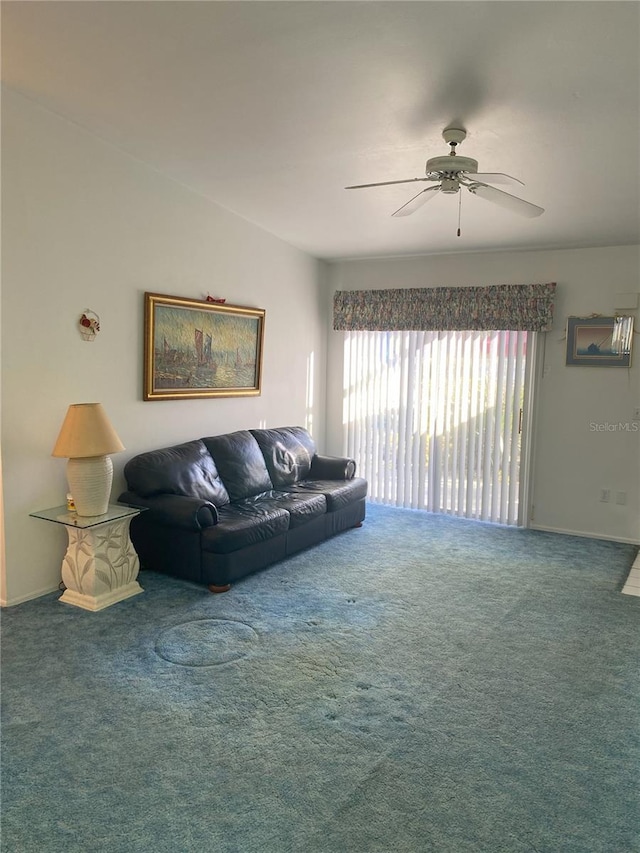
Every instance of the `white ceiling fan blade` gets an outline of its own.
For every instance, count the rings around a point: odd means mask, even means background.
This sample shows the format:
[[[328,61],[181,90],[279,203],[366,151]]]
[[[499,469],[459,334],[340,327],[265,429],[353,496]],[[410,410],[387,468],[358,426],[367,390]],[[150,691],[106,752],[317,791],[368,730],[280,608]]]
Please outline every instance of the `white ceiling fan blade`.
[[[502,184],[508,184],[515,183],[524,186],[524,182],[514,177],[504,173],[472,173],[466,172],[462,174],[467,180],[485,182],[491,184],[495,183]]]
[[[345,189],[355,189],[382,186],[405,183],[416,182],[416,181],[421,182],[426,181],[431,179],[427,177],[422,178],[416,178],[401,180],[382,182],[359,185],[356,185],[345,187]]]
[[[411,199],[392,214],[392,216],[406,216],[412,214],[424,204],[428,200],[434,197],[431,192],[440,190],[440,185],[427,188],[423,190]]]
[[[544,209],[510,194],[492,187],[481,184],[474,184],[468,187],[470,192],[498,205],[514,213],[530,218],[537,217],[543,213]]]

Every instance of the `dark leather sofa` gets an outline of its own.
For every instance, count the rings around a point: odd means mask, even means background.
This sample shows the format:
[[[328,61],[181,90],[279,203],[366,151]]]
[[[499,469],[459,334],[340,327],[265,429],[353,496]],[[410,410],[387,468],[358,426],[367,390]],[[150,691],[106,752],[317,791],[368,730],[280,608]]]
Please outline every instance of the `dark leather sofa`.
[[[366,479],[355,477],[355,462],[351,459],[318,455],[313,437],[302,426],[246,430],[196,440],[140,454],[128,461],[123,469],[128,489],[118,497],[120,502],[147,509],[131,521],[130,535],[143,567],[207,585],[213,592],[224,591],[237,580],[346,529],[360,526],[365,516]]]

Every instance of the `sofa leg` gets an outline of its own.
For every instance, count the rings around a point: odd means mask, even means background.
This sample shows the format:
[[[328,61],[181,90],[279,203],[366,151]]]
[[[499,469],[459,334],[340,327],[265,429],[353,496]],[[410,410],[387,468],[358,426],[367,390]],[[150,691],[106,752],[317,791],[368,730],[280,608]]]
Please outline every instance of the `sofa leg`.
[[[360,528],[363,527],[363,523],[362,522],[358,522],[358,523],[354,525],[354,529]]]
[[[216,594],[223,593],[227,591],[231,588],[231,584],[221,585],[209,584],[208,588],[210,592]]]

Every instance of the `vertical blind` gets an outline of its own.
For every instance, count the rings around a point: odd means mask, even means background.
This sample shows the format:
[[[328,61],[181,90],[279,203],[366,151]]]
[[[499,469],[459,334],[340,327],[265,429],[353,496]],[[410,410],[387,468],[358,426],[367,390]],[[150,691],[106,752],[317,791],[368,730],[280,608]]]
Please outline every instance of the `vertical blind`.
[[[517,524],[519,504],[520,427],[525,381],[527,331],[352,331],[345,334],[344,365],[344,433],[346,452],[356,459],[360,475],[368,478],[372,501],[508,524]]]

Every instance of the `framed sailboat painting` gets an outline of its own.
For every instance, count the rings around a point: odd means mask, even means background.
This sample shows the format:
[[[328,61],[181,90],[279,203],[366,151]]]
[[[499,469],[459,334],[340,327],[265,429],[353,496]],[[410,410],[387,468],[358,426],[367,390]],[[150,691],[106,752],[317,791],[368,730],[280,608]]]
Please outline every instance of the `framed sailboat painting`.
[[[633,316],[605,316],[595,315],[590,317],[568,317],[567,328],[566,365],[582,365],[604,367],[630,367],[633,336]]]
[[[265,314],[265,310],[145,292],[144,331],[144,374],[143,399],[147,401],[237,396],[255,396],[261,394],[261,377]]]

